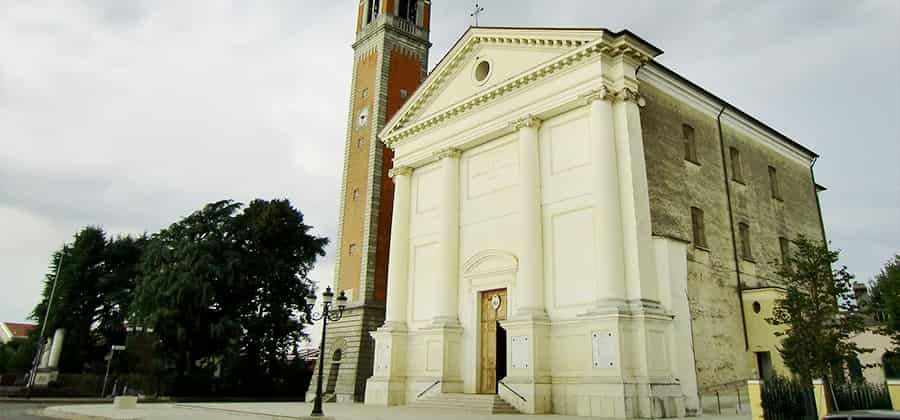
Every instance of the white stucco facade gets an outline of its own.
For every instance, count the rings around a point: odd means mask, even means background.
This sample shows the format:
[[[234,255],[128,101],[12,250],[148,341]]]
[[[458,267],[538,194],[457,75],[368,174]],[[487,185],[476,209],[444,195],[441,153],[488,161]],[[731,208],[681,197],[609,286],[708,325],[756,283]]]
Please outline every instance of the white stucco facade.
[[[451,392],[477,393],[481,366],[479,305],[482,291],[507,289],[508,318],[500,323],[507,333],[507,374],[498,389],[500,396],[523,412],[612,417],[680,417],[697,399],[686,287],[686,243],[651,236],[649,202],[639,108],[641,102],[635,72],[638,66],[660,52],[633,35],[599,30],[514,30],[475,28],[469,31],[383,131],[380,138],[394,149],[395,190],[385,325],[373,334],[376,344],[374,375],[366,387],[366,404],[405,404],[430,393]],[[489,62],[487,76],[477,66]]]

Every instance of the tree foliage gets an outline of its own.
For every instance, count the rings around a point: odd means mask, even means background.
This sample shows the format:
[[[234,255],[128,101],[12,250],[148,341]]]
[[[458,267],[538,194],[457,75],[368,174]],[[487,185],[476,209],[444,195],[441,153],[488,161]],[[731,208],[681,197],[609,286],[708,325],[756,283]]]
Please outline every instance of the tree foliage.
[[[875,277],[872,283],[871,294],[872,309],[882,323],[879,332],[892,338],[893,343],[895,347],[892,353],[900,353],[900,253],[888,261],[882,269]]]
[[[808,382],[815,378],[833,379],[832,368],[855,358],[857,354],[872,350],[860,348],[850,338],[865,329],[863,319],[853,297],[851,282],[853,278],[845,266],[834,268],[839,258],[839,252],[829,250],[826,244],[800,237],[795,242],[796,250],[779,269],[778,273],[786,288],[784,297],[776,301],[772,318],[767,320],[774,325],[784,327],[784,331],[777,334],[783,337],[780,352],[787,367],[804,381]]]
[[[256,375],[270,376],[277,373],[302,336],[301,320],[298,316],[304,297],[312,286],[307,276],[318,257],[323,255],[327,239],[310,235],[311,227],[303,223],[303,215],[286,200],[254,201],[241,212],[241,203],[226,200],[209,204],[151,237],[141,263],[141,274],[135,297],[135,313],[140,323],[153,329],[160,340],[160,353],[169,357],[177,375],[188,375],[222,369],[225,375],[247,383]]]
[[[66,351],[61,354],[60,370],[66,372],[79,372],[101,367],[105,344],[120,342],[123,330],[122,323],[130,301],[129,295],[135,276],[134,269],[144,239],[127,237],[109,239],[101,227],[87,226],[77,233],[72,244],[64,246],[53,255],[49,269],[45,277],[41,300],[32,311],[31,318],[39,323],[36,332],[42,331],[46,322],[45,339],[51,336],[56,329],[63,328],[67,331],[64,342]],[[57,271],[59,275],[48,319],[44,320]]]
[[[284,366],[288,356],[295,348],[302,337],[302,325],[297,315],[303,310],[305,298],[312,286],[307,276],[312,269],[318,256],[323,256],[327,239],[313,236],[309,232],[311,227],[303,223],[303,215],[286,200],[254,200],[234,221],[232,228],[241,253],[240,278],[242,299],[240,313],[240,321],[243,331],[240,343],[240,352],[243,356],[241,366],[241,377],[246,378],[256,375],[271,376]]]
[[[292,383],[298,361],[288,361],[303,336],[303,299],[313,286],[307,277],[328,241],[312,234],[302,215],[288,200],[253,200],[245,209],[241,203],[227,200],[211,203],[150,236],[108,238],[102,228],[89,226],[76,233],[74,240],[54,253],[45,279],[42,298],[31,315],[39,323],[37,331],[46,324],[46,338],[58,328],[67,329],[60,369],[68,373],[102,370],[110,344],[129,344],[131,352],[118,357],[116,362],[128,365],[127,371],[167,371],[191,383],[210,384],[214,370],[217,382],[246,394],[250,391],[263,394],[274,386]],[[153,331],[151,342],[157,346],[156,359],[137,348],[138,335],[126,336],[126,322]],[[28,356],[17,348],[0,348],[0,369],[11,366],[11,359]],[[57,271],[58,280],[48,320],[44,318]]]
[[[22,339],[12,340],[6,343],[0,343],[0,374],[9,372],[12,373],[22,373],[30,368],[35,348],[33,339]]]
[[[161,353],[173,359],[177,372],[189,375],[196,361],[221,355],[240,334],[237,306],[230,291],[238,289],[237,267],[239,260],[239,251],[228,227],[240,205],[229,200],[210,204],[151,236],[141,262],[141,275],[136,289],[134,307],[140,324],[153,329],[160,341]]]

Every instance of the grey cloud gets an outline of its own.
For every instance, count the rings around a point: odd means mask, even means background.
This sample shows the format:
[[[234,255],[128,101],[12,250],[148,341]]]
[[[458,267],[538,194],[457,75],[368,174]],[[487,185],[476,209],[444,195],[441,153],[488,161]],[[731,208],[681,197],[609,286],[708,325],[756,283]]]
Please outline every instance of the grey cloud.
[[[174,0],[145,1],[89,0],[58,2],[0,0],[0,199],[0,286],[17,297],[0,305],[0,320],[22,319],[33,304],[50,253],[84,224],[101,224],[116,233],[152,232],[212,200],[287,197],[301,209],[318,234],[335,239],[355,20],[354,2]],[[690,2],[567,0],[484,0],[483,25],[548,26],[585,26],[629,29],[666,51],[660,61],[820,153],[816,178],[831,189],[821,197],[826,224],[834,246],[844,249],[844,262],[863,279],[875,272],[892,252],[900,251],[897,187],[900,131],[900,3],[893,1],[804,1]],[[442,0],[433,2],[431,66],[435,65],[471,23],[469,2]],[[333,273],[333,245],[312,278],[328,283]]]

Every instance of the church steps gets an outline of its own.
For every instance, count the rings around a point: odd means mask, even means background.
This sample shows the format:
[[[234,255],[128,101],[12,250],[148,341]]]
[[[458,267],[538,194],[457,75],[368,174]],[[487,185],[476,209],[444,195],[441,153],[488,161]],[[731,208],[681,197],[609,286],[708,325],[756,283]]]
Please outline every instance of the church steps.
[[[479,414],[520,414],[517,410],[497,395],[489,394],[442,393],[415,401],[409,404],[409,407],[420,408],[432,408],[462,410]]]

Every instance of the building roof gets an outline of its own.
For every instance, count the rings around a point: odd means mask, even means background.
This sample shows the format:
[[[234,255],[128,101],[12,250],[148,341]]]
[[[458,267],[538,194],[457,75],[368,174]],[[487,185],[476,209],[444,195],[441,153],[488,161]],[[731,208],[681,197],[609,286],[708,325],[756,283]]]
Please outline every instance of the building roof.
[[[34,324],[24,323],[2,322],[4,323],[0,323],[0,327],[13,338],[26,338],[29,334],[32,331],[38,326]]]
[[[693,103],[702,102],[703,108],[713,109],[721,118],[723,114],[739,126],[750,130],[762,140],[807,162],[814,160],[818,157],[816,153],[770,126],[665,66],[654,59],[664,51],[629,30],[612,31],[601,27],[528,27],[481,26],[468,28],[432,70],[410,98],[385,126],[380,136],[384,142],[395,132],[403,131],[407,118],[411,117],[427,98],[434,85],[442,83],[447,74],[454,66],[453,61],[459,59],[465,52],[469,44],[479,36],[488,38],[506,36],[501,34],[526,34],[532,37],[553,33],[565,37],[580,39],[585,36],[607,39],[613,46],[625,41],[641,52],[646,65],[640,66],[638,72],[642,81],[648,72],[655,74],[649,78],[663,81],[665,85],[678,85],[676,90],[686,92],[687,96],[697,99]]]

